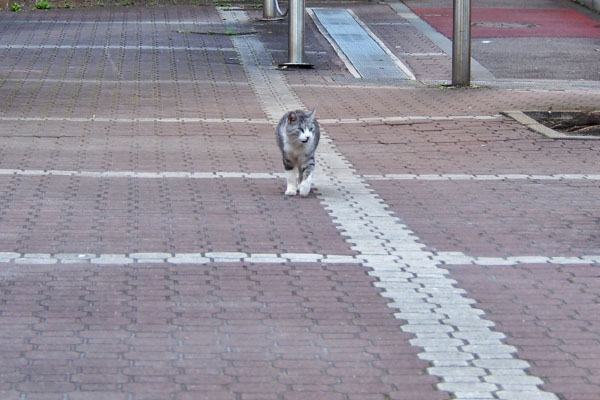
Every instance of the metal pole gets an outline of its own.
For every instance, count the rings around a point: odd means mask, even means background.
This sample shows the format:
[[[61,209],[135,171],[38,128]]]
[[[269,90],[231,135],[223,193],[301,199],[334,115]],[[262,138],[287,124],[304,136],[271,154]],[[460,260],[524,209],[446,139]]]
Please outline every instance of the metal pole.
[[[304,62],[304,30],[305,4],[304,0],[290,0],[288,15],[289,21],[288,44],[288,61],[282,66],[292,67],[309,68],[313,65]]]
[[[471,68],[470,64],[471,58],[471,0],[454,0],[453,31],[453,49],[452,72],[452,86],[470,86],[471,72]]]
[[[288,47],[288,63],[303,63],[304,53],[304,0],[290,0],[289,5],[289,24]]]
[[[278,14],[277,9],[276,0],[264,0],[263,3],[263,16],[262,20],[269,21],[280,20],[284,18]]]
[[[263,5],[263,19],[266,20],[270,20],[275,18],[276,14],[275,4],[275,0],[264,0]]]

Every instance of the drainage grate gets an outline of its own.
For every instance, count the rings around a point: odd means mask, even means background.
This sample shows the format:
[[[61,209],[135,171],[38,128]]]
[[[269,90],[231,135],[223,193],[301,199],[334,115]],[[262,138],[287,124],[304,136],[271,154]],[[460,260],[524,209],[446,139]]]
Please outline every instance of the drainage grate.
[[[550,138],[563,139],[600,139],[600,111],[508,111],[503,113],[516,120],[529,128]]]
[[[321,32],[332,42],[333,47],[339,49],[352,65],[360,76],[355,77],[370,79],[400,79],[405,80],[414,78],[408,68],[389,51],[385,50],[385,45],[375,37],[371,36],[372,32],[367,32],[366,27],[359,22],[358,18],[349,11],[344,9],[326,9],[314,8],[310,10],[311,15],[316,16],[319,25],[327,32]]]

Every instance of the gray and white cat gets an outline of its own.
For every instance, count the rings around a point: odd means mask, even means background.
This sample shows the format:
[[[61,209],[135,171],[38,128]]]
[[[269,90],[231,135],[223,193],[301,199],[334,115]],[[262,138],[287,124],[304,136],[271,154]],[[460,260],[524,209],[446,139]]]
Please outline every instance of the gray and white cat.
[[[294,196],[298,191],[301,196],[307,196],[310,192],[315,164],[314,156],[319,141],[320,135],[319,125],[315,118],[315,108],[307,113],[300,110],[288,112],[283,116],[278,125],[276,132],[278,145],[282,153],[284,166],[286,174],[287,184],[285,195]]]

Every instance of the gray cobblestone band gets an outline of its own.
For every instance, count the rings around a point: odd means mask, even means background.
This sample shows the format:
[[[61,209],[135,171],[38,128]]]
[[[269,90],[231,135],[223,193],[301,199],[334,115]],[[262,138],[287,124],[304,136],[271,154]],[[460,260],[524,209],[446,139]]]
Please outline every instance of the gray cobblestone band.
[[[371,262],[377,257],[358,255],[359,256],[306,253],[254,253],[232,252],[178,253],[154,252],[144,252],[113,254],[68,253],[34,253],[0,252],[0,263],[14,263],[20,265],[32,265],[72,264],[123,265],[149,263],[190,264],[192,265],[235,261],[253,263],[284,263],[313,262],[329,264],[336,263],[347,263],[351,264]],[[600,265],[600,255],[588,255],[576,257],[513,256],[509,257],[472,257],[460,252],[440,252],[431,256],[431,260],[439,265],[461,265],[512,266],[522,264],[557,264],[580,265]],[[392,287],[399,290],[410,287],[412,289],[418,287],[417,282],[427,280],[418,277],[409,282],[394,280],[386,284],[388,288]],[[397,264],[404,262],[402,256],[381,256],[382,263]],[[389,279],[402,277],[404,275],[393,271],[383,274]]]
[[[600,180],[600,175],[596,174],[554,174],[550,175],[534,174],[445,174],[386,174],[382,175],[362,175],[365,180],[382,180],[386,181],[399,180],[441,181],[498,181],[521,180],[555,180]]]
[[[146,179],[212,179],[235,178],[258,179],[278,179],[283,177],[284,173],[273,173],[259,172],[255,173],[239,172],[195,172],[175,171],[153,172],[129,171],[85,171],[63,170],[33,170],[11,169],[0,169],[0,176],[5,175],[32,176],[60,176],[90,178],[123,178]]]
[[[212,47],[201,47],[179,46],[134,45],[62,45],[52,45],[36,44],[32,45],[16,44],[9,44],[1,45],[0,43],[0,49],[9,49],[19,50],[23,49],[32,50],[42,49],[59,50],[90,50],[94,49],[117,50],[131,50],[136,51],[149,50],[158,51],[162,50],[167,51],[208,51],[223,52],[228,51],[233,52],[234,48]]]
[[[225,118],[209,118],[189,117],[171,118],[167,117],[163,118],[150,117],[128,118],[119,118],[97,117],[93,116],[87,117],[18,117],[2,116],[0,121],[25,121],[34,122],[38,121],[67,122],[100,122],[123,123],[210,123],[232,123],[255,124],[266,124],[271,122],[264,119]]]
[[[518,399],[558,399],[554,394],[541,391],[538,386],[543,383],[540,379],[527,374],[528,362],[514,358],[516,348],[503,344],[504,334],[490,330],[494,323],[485,319],[482,311],[473,306],[475,301],[465,296],[466,292],[455,286],[456,282],[446,276],[448,271],[439,267],[432,253],[425,251],[417,236],[387,209],[384,203],[355,172],[351,165],[337,150],[326,134],[322,131],[322,142],[319,147],[317,163],[322,172],[314,182],[319,189],[319,198],[342,233],[364,260],[363,265],[372,269],[371,274],[379,279],[378,285],[384,290],[383,295],[391,300],[391,306],[398,309],[397,317],[407,321],[402,329],[415,335],[412,344],[424,348],[418,357],[429,361],[433,367],[428,369],[429,374],[440,377],[442,381],[437,388],[450,392],[458,399]],[[233,40],[254,89],[268,115],[274,120],[289,109],[304,108],[285,81],[280,71],[269,68],[273,62],[258,38],[237,38]],[[244,19],[241,15],[224,17],[232,19]]]
[[[77,122],[93,122],[138,123],[142,122],[161,123],[233,123],[256,124],[263,124],[272,123],[274,120],[258,119],[234,118],[213,118],[191,117],[162,117],[111,118],[99,116],[79,117],[33,117],[11,116],[0,116],[0,121],[31,121],[29,122],[44,121]],[[501,118],[500,115],[483,116],[467,115],[461,115],[457,116],[401,116],[379,117],[371,117],[344,119],[333,119],[323,118],[318,121],[323,125],[350,124],[380,124],[417,121],[444,121],[467,120],[491,120]],[[82,83],[84,82],[74,81],[72,83]],[[255,87],[260,88],[261,84]]]
[[[480,265],[501,266],[505,265],[509,266],[521,264],[566,264],[573,265],[580,264],[585,265],[596,264],[600,264],[600,255],[587,255],[575,257],[571,257],[559,256],[555,257],[535,256],[521,256],[497,257],[474,257],[466,255],[461,252],[439,252],[432,258],[442,264],[451,265],[460,265],[469,264]]]
[[[79,253],[61,253],[57,254],[39,253],[0,252],[0,263],[12,263],[20,265],[84,264],[107,265],[125,265],[145,263],[162,263],[200,265],[212,263],[235,262],[262,263],[290,263],[313,262],[329,264],[346,263],[355,264],[363,261],[360,257],[345,255],[330,255],[307,253],[286,253],[276,254],[229,252],[181,253],[149,252],[141,252],[126,254],[101,254]]]
[[[65,170],[48,170],[0,169],[0,175],[37,176],[60,176],[90,178],[123,178],[146,179],[220,179],[233,178],[256,179],[280,179],[284,177],[284,173],[262,172],[238,172],[232,171],[228,172],[222,171],[206,172],[172,171],[161,171],[157,172],[147,171],[87,171]],[[600,174],[559,174],[551,175],[529,174],[498,174],[494,175],[482,174],[386,174],[384,175],[365,175],[359,176],[366,181],[381,181],[405,180],[424,181],[497,181],[528,180],[532,181],[549,180],[555,181],[566,180],[600,180]]]

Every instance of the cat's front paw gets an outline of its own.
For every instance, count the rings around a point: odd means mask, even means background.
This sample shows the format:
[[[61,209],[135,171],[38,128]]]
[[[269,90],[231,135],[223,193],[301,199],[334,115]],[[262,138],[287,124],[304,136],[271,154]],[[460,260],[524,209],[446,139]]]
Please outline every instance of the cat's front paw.
[[[299,188],[299,192],[302,197],[306,197],[310,192],[311,187],[309,186],[311,185],[303,185],[301,184]]]
[[[297,193],[297,189],[292,187],[288,187],[285,192],[285,195],[288,196],[295,196]]]

